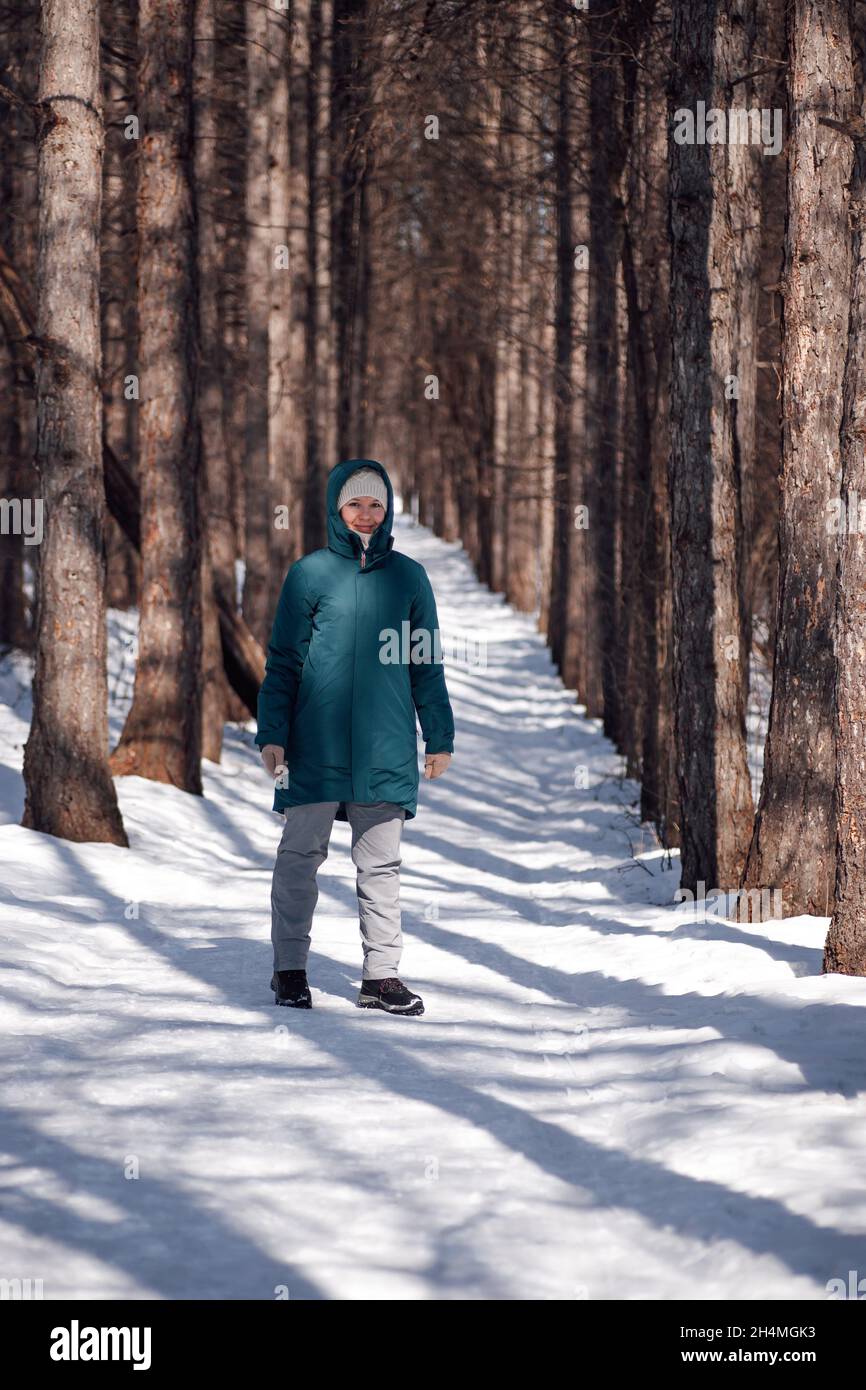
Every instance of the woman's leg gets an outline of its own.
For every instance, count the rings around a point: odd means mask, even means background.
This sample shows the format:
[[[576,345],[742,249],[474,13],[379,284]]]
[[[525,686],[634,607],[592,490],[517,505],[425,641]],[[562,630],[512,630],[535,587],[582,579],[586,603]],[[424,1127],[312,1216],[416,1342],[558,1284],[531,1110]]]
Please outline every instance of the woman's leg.
[[[285,813],[285,825],[277,851],[271,890],[272,928],[271,934],[274,954],[274,970],[306,969],[313,914],[318,897],[317,870],[327,856],[330,836],[339,801],[328,801],[289,807]]]
[[[346,809],[352,832],[352,857],[357,869],[357,889],[364,958],[363,979],[383,979],[398,974],[402,948],[401,917],[399,895],[400,841],[406,813],[404,807],[385,801],[373,803],[346,802]]]

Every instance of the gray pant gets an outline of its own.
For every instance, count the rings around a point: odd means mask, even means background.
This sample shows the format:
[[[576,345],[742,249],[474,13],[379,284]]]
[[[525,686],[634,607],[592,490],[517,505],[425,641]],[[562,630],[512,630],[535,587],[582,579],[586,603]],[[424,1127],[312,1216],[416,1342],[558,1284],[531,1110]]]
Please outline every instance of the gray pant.
[[[398,974],[402,945],[399,893],[400,841],[406,814],[405,808],[388,801],[366,803],[347,801],[346,811],[352,832],[352,857],[357,869],[357,890],[364,959],[362,979],[381,979]],[[313,913],[318,897],[317,870],[328,854],[328,845],[339,801],[326,801],[290,807],[285,812],[285,825],[276,855],[271,894],[274,970],[306,969]]]

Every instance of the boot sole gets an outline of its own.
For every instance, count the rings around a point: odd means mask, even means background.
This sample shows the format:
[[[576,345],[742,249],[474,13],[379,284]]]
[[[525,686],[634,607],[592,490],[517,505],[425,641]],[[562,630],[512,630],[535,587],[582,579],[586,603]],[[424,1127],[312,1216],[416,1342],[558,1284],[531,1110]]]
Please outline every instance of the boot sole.
[[[358,1007],[369,1009],[378,1009],[392,1014],[406,1016],[418,1016],[424,1013],[423,1003],[417,1003],[404,1007],[390,1007],[384,1004],[380,1000],[360,994],[356,1002]]]

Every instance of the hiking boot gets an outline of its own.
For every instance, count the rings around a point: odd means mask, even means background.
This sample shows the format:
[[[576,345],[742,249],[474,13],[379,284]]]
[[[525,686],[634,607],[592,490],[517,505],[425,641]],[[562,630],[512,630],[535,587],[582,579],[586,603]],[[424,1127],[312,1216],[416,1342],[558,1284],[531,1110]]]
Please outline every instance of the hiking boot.
[[[302,1008],[311,1008],[312,1004],[311,994],[307,981],[306,971],[301,969],[275,971],[272,977],[271,986],[275,994],[274,1004]]]
[[[408,990],[404,984],[396,976],[378,980],[363,980],[357,1003],[358,1008],[378,1008],[391,1013],[415,1016],[424,1013],[423,1001],[420,996]]]

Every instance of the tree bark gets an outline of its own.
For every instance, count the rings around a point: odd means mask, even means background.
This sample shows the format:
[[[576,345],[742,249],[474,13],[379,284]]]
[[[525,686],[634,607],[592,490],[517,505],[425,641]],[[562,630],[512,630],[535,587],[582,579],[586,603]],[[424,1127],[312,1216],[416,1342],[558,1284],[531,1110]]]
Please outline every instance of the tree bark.
[[[586,371],[587,388],[585,448],[590,474],[586,503],[589,509],[590,567],[591,594],[586,613],[586,663],[583,697],[589,716],[603,718],[605,734],[617,741],[619,715],[616,682],[616,591],[615,580],[620,409],[618,377],[621,348],[617,307],[617,290],[623,235],[621,179],[625,153],[620,120],[621,88],[618,44],[622,4],[609,4],[591,14],[587,24],[590,49],[589,121],[592,137],[589,161],[589,296]]]
[[[779,481],[782,467],[781,376],[781,287],[784,265],[787,167],[787,151],[785,146],[779,156],[762,159],[761,247],[758,285],[755,465],[745,509],[749,515],[746,588],[746,603],[753,620],[752,645],[762,666],[769,671],[775,646],[775,617],[778,580],[778,547],[780,496]],[[763,89],[761,104],[774,111],[785,112],[786,57],[784,0],[769,0],[762,12],[758,40],[771,70],[761,81]]]
[[[288,385],[294,411],[293,429],[289,441],[288,471],[290,479],[288,557],[292,562],[317,545],[306,533],[305,499],[310,462],[309,445],[312,424],[311,411],[311,384],[315,369],[315,336],[309,332],[310,306],[310,245],[312,214],[309,155],[310,127],[310,0],[293,0],[289,61],[289,238],[291,283]]]
[[[270,112],[268,146],[268,181],[271,254],[268,341],[268,464],[270,487],[270,553],[268,569],[268,618],[273,619],[286,571],[294,557],[295,539],[289,530],[293,511],[292,451],[297,429],[297,404],[291,392],[291,353],[293,305],[292,282],[293,269],[289,253],[291,180],[290,151],[290,90],[290,53],[288,4],[281,10],[279,0],[272,0],[268,15],[268,59],[270,67]]]
[[[39,0],[18,0],[15,9],[15,32],[6,43],[0,68],[3,85],[22,102],[6,100],[2,108],[0,216],[0,320],[7,340],[2,390],[2,444],[5,454],[1,484],[3,497],[35,497],[38,490],[34,463],[36,432],[33,350],[21,341],[22,320],[14,301],[24,291],[12,265],[21,269],[27,281],[34,284],[36,247],[32,229],[37,223],[36,144],[32,105],[38,92]],[[26,594],[27,569],[36,570],[36,547],[24,545],[21,535],[0,535],[0,640],[30,651],[34,642],[35,603]],[[32,307],[27,307],[25,333],[32,333],[34,319]]]
[[[746,145],[678,143],[676,110],[696,112],[698,100],[710,108],[728,109],[733,81],[752,71],[753,0],[740,0],[735,11],[701,0],[676,0],[673,9],[673,83],[669,146],[671,261],[671,447],[669,477],[672,530],[675,734],[681,803],[681,886],[694,893],[700,880],[710,888],[734,888],[740,883],[752,825],[752,800],[745,745],[744,644],[741,599],[742,531],[740,488],[741,445],[735,401],[726,394],[731,379],[741,371],[741,353],[753,330],[741,322],[739,286],[749,252],[740,219],[753,164]]]
[[[537,603],[537,559],[542,480],[530,433],[530,381],[535,368],[530,349],[530,315],[532,254],[535,211],[532,178],[535,172],[533,157],[534,116],[532,90],[527,75],[531,59],[529,43],[531,13],[525,0],[517,0],[512,39],[509,43],[510,73],[506,73],[507,88],[513,95],[508,117],[510,164],[512,298],[508,357],[507,470],[505,476],[505,597],[516,609],[532,613]]]
[[[216,586],[230,598],[231,611],[235,613],[237,583],[236,564],[243,553],[246,524],[245,485],[246,466],[247,358],[246,288],[246,236],[245,199],[248,96],[244,0],[219,0],[216,12],[216,88],[220,96],[217,106],[217,165],[220,189],[219,229],[222,273],[218,283],[219,342],[226,477],[217,482],[208,463],[211,550]]]
[[[270,0],[246,0],[246,49],[248,93],[247,158],[245,206],[246,218],[246,298],[247,310],[246,445],[244,467],[246,527],[244,556],[245,564],[242,610],[247,626],[262,645],[267,643],[272,623],[270,574],[272,513],[268,450],[269,376],[269,330],[273,243],[270,221],[269,144],[271,120],[272,70],[268,55]]]
[[[669,277],[667,250],[667,147],[665,100],[670,15],[666,6],[631,1],[627,20],[630,39],[622,54],[624,85],[624,131],[627,150],[622,271],[627,307],[627,385],[629,408],[623,467],[629,527],[623,538],[619,629],[628,635],[622,727],[629,732],[629,749],[641,782],[641,820],[653,823],[661,843],[668,848],[679,844],[679,816],[673,747],[671,658],[670,551],[668,488],[670,337],[668,319]]]
[[[781,891],[785,914],[828,914],[834,880],[833,789],[834,767],[833,696],[835,673],[833,630],[839,540],[831,521],[831,504],[841,496],[840,418],[851,281],[851,246],[847,228],[852,142],[819,118],[846,120],[852,111],[853,77],[847,0],[797,0],[788,10],[789,165],[783,324],[783,461],[778,600],[773,684],[761,795],[744,880],[746,887]]]
[[[41,13],[38,161],[37,369],[37,466],[44,509],[44,532],[38,569],[35,663],[32,724],[24,752],[25,826],[69,840],[127,844],[108,761],[105,598],[104,495],[102,472],[100,375],[99,246],[103,144],[102,101],[99,78],[99,26],[96,0],[44,0]]]
[[[141,597],[138,658],[132,706],[110,764],[117,774],[144,776],[201,795],[201,541],[198,503],[200,440],[196,393],[196,340],[198,313],[192,167],[192,120],[193,0],[176,0],[169,8],[157,0],[139,0],[139,109],[142,126],[138,189],[140,369],[142,388],[140,435],[141,516]],[[175,94],[166,102],[166,87]]]
[[[631,40],[622,53],[622,137],[627,154],[623,183],[623,224],[621,278],[624,302],[622,330],[624,379],[621,414],[622,453],[618,513],[618,545],[615,673],[618,711],[618,745],[626,760],[627,775],[641,779],[649,704],[658,702],[654,645],[654,596],[658,567],[652,525],[652,445],[656,363],[653,357],[648,315],[652,281],[644,273],[645,256],[655,265],[662,258],[657,226],[651,222],[651,178],[648,160],[648,102],[641,83],[647,68],[646,37],[653,20],[653,3],[639,5],[629,4],[625,14]],[[659,107],[653,113],[653,125],[664,124]]]
[[[832,919],[825,945],[822,971],[866,976],[866,726],[866,528],[860,523],[859,506],[853,499],[866,498],[866,141],[862,133],[866,116],[866,83],[864,77],[866,27],[858,14],[857,41],[856,106],[853,114],[860,119],[860,134],[854,139],[854,161],[850,185],[850,212],[853,235],[848,345],[844,373],[841,440],[842,460],[841,497],[848,525],[841,539],[835,617],[836,684],[835,689],[835,890]]]
[[[312,368],[309,451],[306,484],[304,492],[305,540],[309,546],[324,546],[327,541],[327,518],[324,506],[327,474],[338,460],[337,385],[337,357],[333,307],[332,206],[335,180],[332,166],[331,107],[333,40],[333,0],[311,0],[308,170],[310,191],[310,294],[308,304],[309,358]]]
[[[216,221],[217,184],[216,53],[215,0],[195,0],[194,18],[193,91],[194,171],[199,326],[198,409],[202,451],[200,505],[205,528],[201,565],[202,623],[202,755],[215,763],[220,761],[224,725],[228,714],[229,688],[223,671],[218,616],[213,593],[215,584],[234,597],[234,551],[228,461],[225,440],[221,366],[218,291],[222,268]]]
[[[370,127],[369,55],[370,42],[368,0],[334,0],[330,109],[333,186],[331,237],[331,288],[336,350],[337,384],[336,446],[339,457],[363,457],[367,446],[367,321],[369,313],[370,273],[367,183],[372,151]]]
[[[126,378],[136,370],[135,347],[138,338],[136,312],[137,239],[135,221],[136,141],[126,138],[125,116],[134,108],[134,80],[135,26],[134,7],[125,0],[112,8],[111,45],[102,53],[102,82],[105,111],[106,147],[104,156],[101,253],[103,436],[110,449],[133,464],[138,455],[138,411],[136,402],[126,398]],[[107,573],[107,602],[110,607],[130,609],[138,603],[138,558],[115,520],[108,515],[106,529]]]
[[[575,241],[573,213],[574,185],[573,125],[574,77],[568,58],[573,38],[569,23],[570,7],[565,0],[557,0],[555,19],[558,71],[553,159],[555,171],[555,218],[556,272],[555,281],[553,391],[553,523],[548,630],[551,654],[566,683],[576,682],[578,666],[575,655],[579,642],[579,633],[570,629],[571,589],[575,581],[573,558],[579,544],[574,531],[574,508],[582,499],[574,497],[574,458],[575,454],[574,403]]]
[[[8,499],[28,496],[22,460],[25,444],[22,426],[24,376],[19,367],[21,349],[12,342],[13,334],[5,332],[0,348],[0,496]],[[25,541],[22,535],[2,530],[0,534],[0,644],[26,648],[31,645],[32,637],[24,586]],[[13,247],[16,225],[26,221],[26,209],[21,208],[18,196],[21,185],[20,169],[15,166],[28,133],[25,115],[14,109],[4,110],[0,133],[0,245]],[[22,32],[23,26],[20,20],[0,66],[0,80],[5,87],[20,93],[25,71],[27,54]]]

